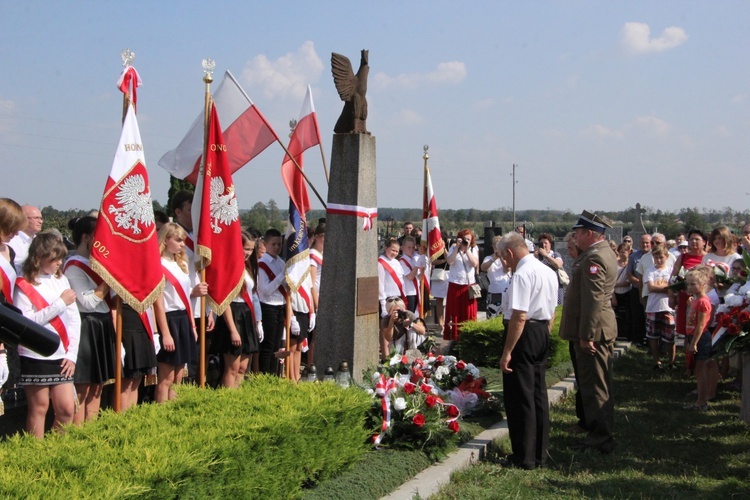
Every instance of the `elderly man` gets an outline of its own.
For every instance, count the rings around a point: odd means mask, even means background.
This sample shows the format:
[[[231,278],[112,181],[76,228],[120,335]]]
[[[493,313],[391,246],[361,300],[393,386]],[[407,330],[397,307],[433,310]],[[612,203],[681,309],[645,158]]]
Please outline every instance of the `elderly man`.
[[[574,343],[579,385],[588,433],[586,439],[575,448],[579,450],[590,449],[609,454],[614,448],[613,428],[614,406],[612,395],[612,371],[614,342],[617,336],[617,323],[611,303],[618,268],[616,258],[604,238],[605,229],[610,226],[594,214],[584,211],[577,224],[573,226],[576,245],[582,252],[573,264],[571,282],[566,292],[560,329],[560,337]]]
[[[526,469],[545,466],[549,444],[549,407],[545,377],[545,370],[549,345],[550,322],[554,316],[557,299],[558,280],[555,272],[535,258],[529,251],[522,235],[515,233],[507,233],[496,244],[503,260],[514,273],[507,292],[511,314],[506,332],[505,342],[500,364],[503,374],[504,399],[512,450],[512,454],[504,461],[504,465]]]
[[[21,270],[28,255],[28,250],[32,239],[42,230],[43,218],[40,210],[36,207],[28,205],[24,205],[22,209],[27,219],[27,223],[26,228],[21,231],[15,236],[8,243],[15,252],[15,258],[14,262],[16,271],[19,276],[22,274]]]
[[[632,342],[645,342],[645,322],[646,318],[645,313],[645,309],[641,301],[641,297],[642,275],[637,272],[638,265],[643,256],[647,254],[651,251],[652,241],[651,235],[645,234],[641,236],[640,245],[640,250],[635,251],[630,255],[627,267],[627,277],[632,286],[630,293],[629,302],[631,306],[631,332],[620,332],[620,335],[626,337]]]

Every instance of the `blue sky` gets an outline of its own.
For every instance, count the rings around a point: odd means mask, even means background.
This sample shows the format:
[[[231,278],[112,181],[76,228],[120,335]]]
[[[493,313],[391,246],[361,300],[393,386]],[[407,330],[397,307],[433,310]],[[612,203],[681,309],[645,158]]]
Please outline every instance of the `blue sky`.
[[[512,206],[512,164],[517,164],[516,208],[521,209],[617,210],[640,204],[664,210],[692,207],[745,209],[750,200],[747,170],[750,121],[750,3],[743,1],[483,1],[275,2],[227,1],[197,2],[0,1],[0,33],[3,73],[0,83],[0,143],[5,173],[1,195],[34,205],[86,209],[98,206],[119,136],[122,94],[114,87],[121,68],[120,52],[127,47],[136,53],[135,65],[144,82],[138,93],[139,121],[154,198],[165,203],[169,176],[156,164],[161,156],[178,144],[203,105],[202,58],[214,58],[217,78],[229,68],[280,135],[287,136],[289,120],[298,116],[307,83],[312,89],[328,161],[333,127],[342,107],[330,75],[330,52],[347,54],[357,70],[360,49],[370,49],[368,128],[377,139],[378,204],[382,207],[420,207],[422,200],[422,146],[428,144],[438,207],[490,209]],[[238,201],[243,209],[272,198],[283,208],[287,198],[279,172],[284,151],[274,144],[235,175]],[[306,172],[323,196],[327,193],[319,151],[310,150],[305,157]],[[321,207],[311,192],[314,209]]]

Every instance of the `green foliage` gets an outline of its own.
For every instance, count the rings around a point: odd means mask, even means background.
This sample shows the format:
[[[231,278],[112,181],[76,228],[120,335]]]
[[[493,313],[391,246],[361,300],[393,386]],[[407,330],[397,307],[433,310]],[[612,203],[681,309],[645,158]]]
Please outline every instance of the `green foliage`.
[[[423,453],[418,451],[400,451],[383,449],[366,453],[358,460],[350,471],[345,472],[331,480],[322,483],[302,496],[303,500],[326,500],[355,498],[359,500],[375,500],[383,497],[434,462]]]
[[[245,383],[239,390],[202,390],[192,386],[178,386],[179,400],[163,405],[141,405],[121,415],[106,411],[100,419],[79,428],[69,428],[67,434],[48,434],[42,442],[28,436],[16,436],[0,445],[0,461],[4,466],[0,494],[4,498],[39,498],[53,495],[62,498],[120,498],[125,497],[168,498],[295,498],[303,494],[303,487],[332,476],[351,466],[367,449],[368,432],[363,428],[365,410],[371,405],[371,397],[361,390],[344,390],[330,383],[296,385],[273,377],[258,376]]]
[[[170,176],[170,187],[168,191],[168,195],[166,207],[169,210],[166,212],[170,217],[174,217],[174,214],[171,209],[171,203],[173,198],[175,194],[181,191],[185,191],[194,192],[195,186],[189,182],[185,180]]]
[[[461,324],[459,339],[457,343],[459,358],[481,367],[488,366],[497,367],[502,354],[504,342],[504,330],[501,316],[484,321],[469,321]],[[548,367],[553,367],[569,361],[568,343],[559,337],[559,328],[562,312],[562,308],[558,305],[550,337],[550,341],[548,357]]]

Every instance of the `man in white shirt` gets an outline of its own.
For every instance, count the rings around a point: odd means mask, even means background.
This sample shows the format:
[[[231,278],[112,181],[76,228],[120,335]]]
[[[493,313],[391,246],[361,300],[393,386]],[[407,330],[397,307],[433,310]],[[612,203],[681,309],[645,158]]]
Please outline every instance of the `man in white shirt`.
[[[40,210],[36,207],[28,205],[23,205],[22,209],[27,219],[27,224],[26,228],[13,237],[8,243],[15,253],[14,266],[18,275],[22,274],[21,270],[28,255],[28,250],[32,239],[42,230],[43,218]]]
[[[529,251],[522,235],[515,233],[506,233],[499,242],[501,256],[514,274],[506,294],[511,312],[500,367],[503,371],[503,383],[505,403],[512,453],[502,464],[512,467],[518,467],[529,470],[546,465],[549,443],[549,406],[545,378],[550,328],[550,323],[554,317],[557,300],[558,281],[555,272],[535,258]]]

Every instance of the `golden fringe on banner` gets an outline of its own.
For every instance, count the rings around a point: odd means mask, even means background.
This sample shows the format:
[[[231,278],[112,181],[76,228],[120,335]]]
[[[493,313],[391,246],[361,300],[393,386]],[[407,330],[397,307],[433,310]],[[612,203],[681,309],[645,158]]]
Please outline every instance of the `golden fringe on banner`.
[[[239,282],[228,295],[226,299],[220,304],[217,303],[210,295],[210,294],[206,296],[207,301],[212,309],[217,315],[221,315],[226,309],[229,305],[239,294],[242,288],[245,284],[244,276],[244,272]]]
[[[164,290],[165,286],[165,280],[163,276],[159,283],[149,295],[141,302],[137,299],[109,273],[109,271],[96,260],[90,259],[90,266],[94,272],[100,275],[113,291],[127,304],[139,314],[143,313],[154,303]]]

